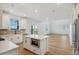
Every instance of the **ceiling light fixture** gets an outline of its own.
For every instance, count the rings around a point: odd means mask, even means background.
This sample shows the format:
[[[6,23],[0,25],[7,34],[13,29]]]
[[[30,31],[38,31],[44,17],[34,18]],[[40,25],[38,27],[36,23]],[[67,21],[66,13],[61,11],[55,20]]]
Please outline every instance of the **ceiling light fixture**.
[[[57,3],[55,4],[60,5],[62,3]]]
[[[48,20],[48,17],[46,17],[46,20]]]
[[[26,3],[21,3],[19,4],[24,5]]]
[[[37,13],[39,11],[37,9],[33,12]]]

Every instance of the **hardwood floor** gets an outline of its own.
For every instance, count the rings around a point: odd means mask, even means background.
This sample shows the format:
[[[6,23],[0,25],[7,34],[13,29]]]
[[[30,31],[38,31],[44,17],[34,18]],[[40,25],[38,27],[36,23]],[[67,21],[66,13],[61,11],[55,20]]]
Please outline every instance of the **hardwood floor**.
[[[72,49],[70,47],[69,40],[67,36],[65,35],[49,35],[48,42],[48,52],[44,55],[71,55],[72,53]],[[36,55],[30,51],[23,48],[22,44],[18,46],[20,46],[21,47],[17,48],[17,51],[18,55]]]
[[[48,41],[49,39],[48,43],[48,47],[49,51],[47,52],[50,52],[46,54],[51,55],[49,54],[53,55],[68,55],[72,54],[72,49],[71,49],[68,37],[65,35],[50,35]]]

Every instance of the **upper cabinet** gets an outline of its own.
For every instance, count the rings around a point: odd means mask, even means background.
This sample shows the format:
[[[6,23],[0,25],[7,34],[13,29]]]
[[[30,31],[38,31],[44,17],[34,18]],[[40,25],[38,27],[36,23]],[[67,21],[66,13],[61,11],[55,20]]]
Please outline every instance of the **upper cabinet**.
[[[76,4],[73,4],[73,10],[72,12],[73,14],[72,13],[73,21],[77,19],[78,18],[79,10],[79,4],[78,3],[74,3]]]
[[[5,13],[3,13],[2,18],[2,29],[12,29],[10,28],[14,29],[18,29],[16,28],[21,29],[26,29],[27,21],[26,20],[28,19],[25,18],[12,15]]]
[[[1,5],[0,7],[0,30],[2,27],[2,10],[3,12]]]
[[[23,18],[22,17],[20,21],[19,19],[19,29],[26,29],[27,25],[27,23],[26,19]]]
[[[8,23],[9,19],[9,15],[5,14],[3,14],[2,17],[2,29],[9,29]]]

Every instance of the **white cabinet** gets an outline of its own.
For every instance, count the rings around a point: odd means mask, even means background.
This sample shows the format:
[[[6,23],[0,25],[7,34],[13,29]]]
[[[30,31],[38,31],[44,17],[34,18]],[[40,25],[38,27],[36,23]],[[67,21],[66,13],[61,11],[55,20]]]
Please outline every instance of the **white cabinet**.
[[[2,29],[2,17],[3,9],[0,5],[0,29]]]
[[[27,23],[26,19],[27,21],[27,19],[19,17],[14,16],[6,13],[3,13],[2,16],[2,20],[0,20],[2,23],[1,24],[1,28],[4,29],[9,29],[9,22],[10,18],[14,18],[12,19],[17,20],[19,21],[19,29],[26,29]]]
[[[32,52],[36,53],[37,54],[41,55],[45,54],[48,50],[48,42],[46,38],[41,40],[40,41],[40,47],[39,48],[31,45],[31,48]]]
[[[29,49],[32,47],[30,46],[31,44],[31,40],[28,38],[24,37],[23,43],[23,47]]]
[[[48,50],[48,41],[47,37],[42,39],[41,38],[39,39],[34,38],[30,37],[27,36],[26,38],[24,35],[23,46],[23,47],[33,52],[34,53],[41,55],[45,54]],[[38,41],[38,42],[37,43],[37,41]]]
[[[3,14],[2,17],[2,29],[8,29],[9,28],[8,25],[9,21],[8,23],[9,17],[7,14]]]
[[[73,14],[72,13],[73,17],[73,21],[77,19],[78,18],[79,10],[79,4],[73,6],[73,10],[72,12]]]
[[[30,50],[35,53],[40,55],[41,53],[41,49],[31,45],[31,49]]]
[[[14,34],[16,35],[9,34],[11,35],[7,34],[9,35],[4,35],[0,36],[2,37],[10,41],[11,41],[16,44],[21,43],[23,42],[23,38],[22,34]]]
[[[40,43],[41,49],[40,47],[41,52],[40,50],[41,53],[39,54],[45,54],[48,50],[48,39],[46,38],[42,40],[41,41],[41,45]]]
[[[22,19],[20,20],[19,21],[19,29],[26,29],[27,25],[26,27],[27,23],[26,19]]]
[[[22,42],[23,41],[22,36],[21,34],[14,34],[16,35],[11,35],[9,36],[9,40],[12,41],[12,42],[17,44]]]

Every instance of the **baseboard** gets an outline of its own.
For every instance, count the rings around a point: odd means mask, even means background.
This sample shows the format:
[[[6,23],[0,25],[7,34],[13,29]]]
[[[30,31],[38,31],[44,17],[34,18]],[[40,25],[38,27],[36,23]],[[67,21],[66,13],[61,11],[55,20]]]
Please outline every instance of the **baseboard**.
[[[55,33],[50,33],[47,35],[67,35],[69,34],[65,34]]]

